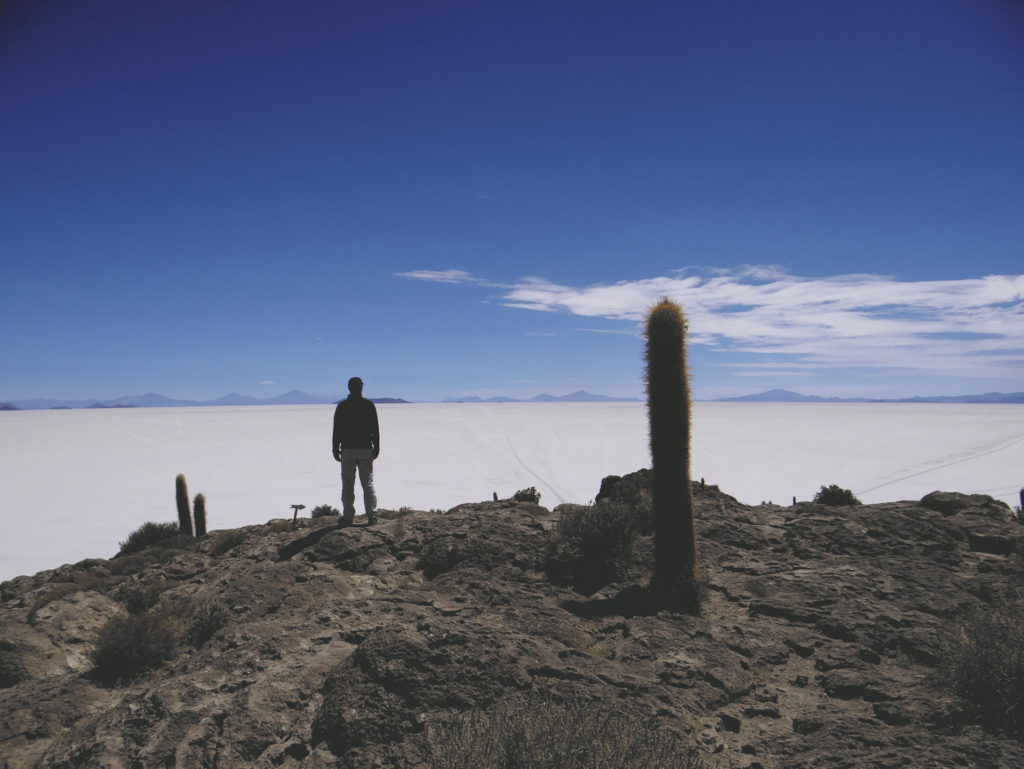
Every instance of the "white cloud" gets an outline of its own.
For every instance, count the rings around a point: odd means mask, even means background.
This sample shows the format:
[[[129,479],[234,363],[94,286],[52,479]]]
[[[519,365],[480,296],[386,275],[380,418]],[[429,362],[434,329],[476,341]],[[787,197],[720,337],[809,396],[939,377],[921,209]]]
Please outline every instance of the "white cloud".
[[[272,380],[267,379],[263,381],[259,384],[264,385],[272,385],[277,384]]]
[[[735,270],[715,269],[613,283],[578,286],[559,285],[538,277],[525,278],[512,285],[499,286],[460,271],[420,271],[403,275],[425,280],[470,283],[502,288],[501,303],[509,307],[641,323],[650,306],[666,296],[681,304],[687,316],[691,342],[712,349],[733,350],[751,354],[783,356],[807,366],[847,366],[902,369],[975,376],[1024,376],[1024,275],[995,275],[969,279],[937,281],[902,281],[884,275],[854,274],[815,278],[793,276],[776,267],[750,266]],[[766,364],[778,370],[779,360]]]

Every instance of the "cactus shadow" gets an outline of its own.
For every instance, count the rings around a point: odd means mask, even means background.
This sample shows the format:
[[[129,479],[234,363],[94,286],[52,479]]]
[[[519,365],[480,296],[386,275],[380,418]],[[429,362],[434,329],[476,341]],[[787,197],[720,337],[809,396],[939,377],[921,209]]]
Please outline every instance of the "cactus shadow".
[[[683,613],[696,615],[701,613],[704,593],[699,587],[691,590],[670,590],[632,585],[612,596],[588,599],[564,601],[560,604],[562,608],[579,617],[588,619],[616,617],[627,618],[653,616],[663,612]]]
[[[341,526],[335,527],[327,526],[315,530],[308,534],[298,538],[278,548],[277,561],[282,561],[286,560],[316,544],[322,539],[329,534],[337,531]]]

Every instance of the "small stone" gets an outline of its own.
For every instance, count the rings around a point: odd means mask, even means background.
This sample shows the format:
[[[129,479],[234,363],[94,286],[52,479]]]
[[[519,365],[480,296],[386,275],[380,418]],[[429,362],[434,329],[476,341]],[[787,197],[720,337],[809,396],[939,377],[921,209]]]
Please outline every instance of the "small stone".
[[[734,716],[724,713],[720,713],[719,716],[723,729],[735,733],[739,733],[741,726],[741,720]]]

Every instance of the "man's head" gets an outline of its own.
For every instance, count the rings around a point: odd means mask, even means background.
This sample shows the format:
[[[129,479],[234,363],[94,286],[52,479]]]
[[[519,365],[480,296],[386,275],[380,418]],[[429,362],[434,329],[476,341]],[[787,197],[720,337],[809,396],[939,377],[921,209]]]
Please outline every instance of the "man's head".
[[[361,396],[363,389],[363,381],[358,377],[353,377],[348,382],[348,389],[351,395]]]

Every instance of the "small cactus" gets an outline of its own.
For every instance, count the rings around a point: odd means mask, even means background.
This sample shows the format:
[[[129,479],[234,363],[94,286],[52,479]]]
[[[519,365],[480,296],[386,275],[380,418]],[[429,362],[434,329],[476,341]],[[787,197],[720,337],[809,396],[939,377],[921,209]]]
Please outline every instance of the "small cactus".
[[[176,478],[175,482],[179,529],[182,534],[190,536],[194,535],[191,518],[187,485],[184,474],[179,474]]]
[[[194,502],[195,536],[198,537],[205,535],[207,532],[205,496],[201,493],[196,495]]]
[[[695,592],[700,575],[697,554],[690,475],[690,437],[691,407],[685,345],[686,320],[681,307],[666,298],[655,306],[648,315],[646,330],[646,374],[652,471],[652,510],[655,534],[654,540],[655,564],[654,582],[657,587],[671,591]]]

